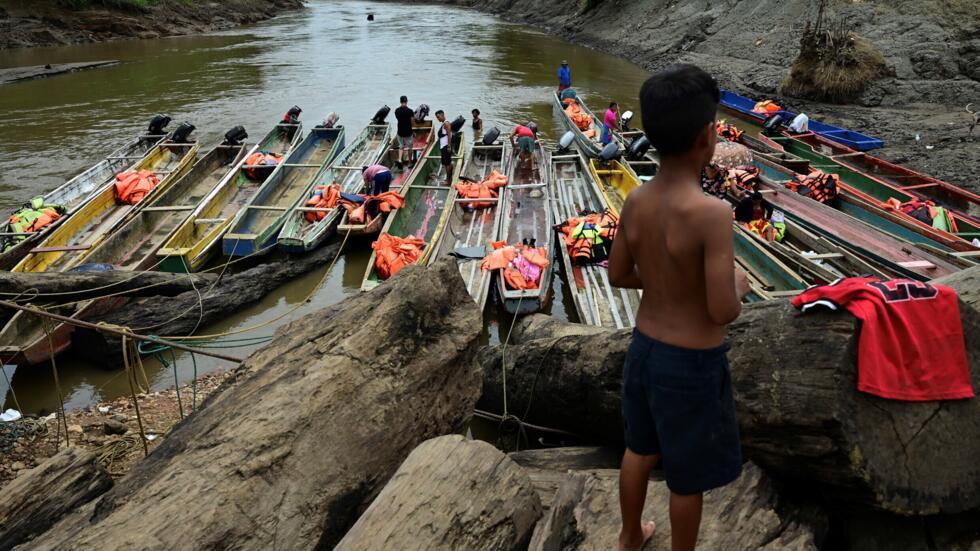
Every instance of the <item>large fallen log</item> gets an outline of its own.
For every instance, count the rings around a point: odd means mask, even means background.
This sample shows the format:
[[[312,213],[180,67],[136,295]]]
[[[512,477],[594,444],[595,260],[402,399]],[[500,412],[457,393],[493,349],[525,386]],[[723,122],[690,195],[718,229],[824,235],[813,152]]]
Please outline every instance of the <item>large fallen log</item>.
[[[195,291],[186,292],[169,299],[149,298],[128,302],[125,307],[88,321],[129,327],[138,333],[140,328],[151,328],[148,332],[158,335],[189,335],[197,329],[215,321],[223,319],[232,313],[252,304],[289,281],[331,262],[338,254],[339,244],[334,243],[305,255],[269,261],[237,273],[225,275],[218,284],[202,295]],[[79,327],[73,334],[73,354],[109,368],[119,368],[124,364],[119,336]]]
[[[482,317],[464,287],[453,259],[448,259],[427,269],[411,267],[371,292],[350,297],[338,305],[310,314],[278,330],[273,341],[243,362],[236,383],[210,398],[203,409],[181,422],[158,448],[102,498],[63,520],[30,544],[32,549],[288,549],[333,548],[414,447],[426,439],[460,430],[467,422],[479,393],[479,371],[473,363]]]
[[[75,448],[66,448],[34,468],[21,474],[7,485],[0,494],[0,551],[6,551],[23,542],[42,533],[65,515],[109,490],[113,483],[110,475],[97,460],[93,453]]]
[[[23,298],[55,294],[58,302],[69,302],[94,298],[111,294],[122,296],[159,296],[170,297],[187,292],[203,291],[217,279],[217,274],[177,274],[158,272],[105,271],[101,272],[61,272],[55,273],[33,272],[0,272],[0,296],[19,295]]]
[[[547,506],[547,511],[535,528],[529,551],[555,551],[616,548],[621,519],[619,509],[618,470],[598,467],[606,461],[597,453],[582,454],[579,448],[569,453],[560,448],[556,450],[521,452],[510,457],[525,467]],[[798,504],[782,499],[772,480],[752,463],[747,463],[740,478],[731,484],[706,493],[698,549],[720,549],[815,550],[820,545],[827,530],[826,518],[815,506]],[[667,550],[671,549],[668,513],[669,490],[662,481],[652,480],[648,485],[644,518],[654,520],[658,529],[647,550]],[[560,481],[556,490],[552,488],[554,479]]]
[[[730,328],[730,358],[744,454],[780,478],[796,480],[830,496],[904,514],[956,513],[980,506],[980,399],[919,403],[886,400],[856,391],[857,321],[848,313],[817,312],[800,315],[784,300],[749,306]],[[506,348],[508,412],[522,414],[527,422],[563,429],[616,445],[622,445],[620,402],[621,371],[630,336],[627,331],[583,331],[554,320],[533,318],[517,329],[519,343]],[[479,357],[485,373],[481,408],[499,412],[503,407],[502,346],[485,348]],[[980,313],[962,302],[960,307],[974,387],[980,383]]]
[[[465,440],[456,434],[427,441],[413,451],[371,505],[336,547],[337,551],[394,549],[405,550],[455,549],[508,550],[526,549],[534,526],[541,514],[540,500],[524,470],[496,448],[482,441]]]

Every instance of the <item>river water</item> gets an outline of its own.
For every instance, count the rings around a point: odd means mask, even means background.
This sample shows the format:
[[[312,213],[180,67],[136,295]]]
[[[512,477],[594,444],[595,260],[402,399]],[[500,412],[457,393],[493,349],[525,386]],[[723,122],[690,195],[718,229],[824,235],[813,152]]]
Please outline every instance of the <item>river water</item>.
[[[478,107],[487,127],[498,126],[505,132],[516,123],[536,120],[546,143],[561,135],[550,99],[560,61],[567,58],[573,70],[573,84],[597,112],[612,100],[638,113],[636,95],[647,73],[636,65],[483,14],[451,7],[368,2],[312,0],[307,8],[263,23],[206,35],[0,52],[0,68],[55,63],[118,59],[119,65],[0,87],[0,205],[6,210],[62,183],[141,131],[156,112],[194,124],[203,150],[218,142],[229,127],[243,124],[254,139],[263,135],[292,104],[303,108],[303,119],[310,127],[332,110],[338,113],[352,138],[382,105],[397,106],[399,95],[407,95],[413,107],[422,102],[446,111],[450,119]],[[294,281],[247,308],[199,331],[206,334],[250,328],[289,312],[281,321],[233,336],[238,339],[271,335],[276,327],[358,292],[369,254],[367,241],[348,246],[331,271],[325,268]],[[124,376],[75,359],[70,351],[58,358],[60,385],[67,407],[81,407],[130,392]],[[59,402],[49,365],[6,369],[23,410],[33,413],[52,412]],[[489,304],[485,317],[484,341],[498,341],[512,319]],[[148,357],[145,368],[153,390],[174,385],[174,373]],[[549,313],[563,319],[575,315],[558,277]],[[229,363],[198,357],[197,374],[229,367]],[[178,378],[183,382],[193,375],[189,357],[178,353]],[[4,378],[0,376],[0,402],[7,393],[5,407],[14,407]],[[258,346],[254,345],[224,351],[243,358]],[[315,287],[311,301],[296,308]]]

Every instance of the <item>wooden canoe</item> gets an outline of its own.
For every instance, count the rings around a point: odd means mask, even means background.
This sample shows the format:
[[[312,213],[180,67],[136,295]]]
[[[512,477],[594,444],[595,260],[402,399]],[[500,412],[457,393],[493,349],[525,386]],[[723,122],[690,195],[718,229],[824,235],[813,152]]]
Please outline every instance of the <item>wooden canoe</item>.
[[[542,273],[539,287],[535,289],[515,290],[508,287],[504,277],[496,277],[498,296],[507,312],[516,315],[530,314],[541,310],[547,305],[550,295],[552,278],[554,270],[554,213],[551,203],[552,199],[549,155],[538,144],[533,155],[533,170],[530,162],[521,162],[515,150],[511,159],[507,185],[501,195],[502,221],[497,239],[508,244],[519,244],[525,240],[537,247],[544,247],[547,252],[549,263]]]
[[[560,257],[580,322],[589,325],[614,328],[630,328],[635,326],[635,315],[640,303],[641,295],[639,290],[616,288],[609,282],[608,268],[594,264],[579,265],[573,262],[563,234],[559,231],[556,235],[558,253]],[[602,212],[609,208],[604,196],[591,176],[588,163],[577,150],[567,154],[552,154],[551,162],[554,220],[559,224],[585,211]]]
[[[0,255],[0,269],[9,270],[21,260],[29,251],[42,241],[55,229],[81,208],[94,194],[113,183],[115,175],[132,167],[142,159],[159,144],[166,139],[167,135],[141,135],[109,154],[106,158],[66,182],[57,188],[43,195],[45,203],[64,206],[66,214],[49,226],[24,238],[10,237],[10,243],[16,242],[5,249]]]
[[[789,266],[785,264],[776,256],[771,253],[763,241],[755,239],[750,232],[737,224],[733,224],[734,230],[734,248],[736,264],[745,271],[749,279],[751,291],[747,299],[751,301],[764,300],[795,295],[806,289],[807,283]]]
[[[476,210],[462,208],[459,198],[451,208],[447,229],[443,232],[435,254],[430,256],[430,263],[446,256],[456,253],[458,267],[467,290],[474,299],[480,309],[484,308],[490,291],[493,273],[481,269],[482,258],[491,250],[490,245],[498,236],[503,210],[496,205]],[[511,158],[509,141],[502,140],[491,145],[474,144],[471,149],[462,168],[461,176],[477,182],[481,181],[494,170],[507,175]]]
[[[417,262],[422,265],[426,265],[429,259],[436,251],[436,247],[447,224],[457,193],[455,187],[446,186],[446,176],[441,164],[441,156],[433,154],[434,147],[430,146],[429,154],[420,159],[418,164],[401,190],[405,202],[403,207],[390,213],[380,231],[398,237],[414,236],[423,240],[425,244],[422,255]],[[383,282],[376,268],[376,253],[372,251],[361,287],[361,291],[369,291]],[[454,154],[455,164],[453,168],[454,174],[460,174],[465,148],[465,134],[460,134],[461,138]]]
[[[214,253],[221,238],[242,206],[250,200],[263,183],[248,178],[243,167],[244,159],[234,168],[232,176],[222,181],[177,228],[157,253],[160,270],[179,273],[188,271],[193,272],[200,270]],[[247,151],[246,157],[256,151],[266,151],[286,156],[301,138],[301,126],[279,123],[254,146]]]
[[[353,194],[364,187],[361,167],[377,163],[384,150],[388,148],[392,138],[390,125],[382,125],[369,125],[325,168],[313,179],[302,195],[306,199],[312,197],[317,186],[338,183],[343,191]],[[300,202],[288,216],[277,239],[278,248],[290,253],[301,253],[313,250],[331,236],[339,218],[339,212],[327,212],[323,219],[313,222],[307,221],[304,202]]]
[[[435,134],[432,130],[432,121],[424,121],[420,123],[413,123],[413,154],[418,160],[414,166],[401,168],[397,167],[398,147],[397,136],[393,136],[387,148],[382,151],[379,162],[390,169],[393,175],[393,179],[390,190],[400,192],[405,188],[406,183],[413,180],[415,171],[423,164],[421,160],[436,151]],[[350,221],[346,210],[341,209],[337,213],[339,223],[336,230],[344,235],[361,236],[377,234],[383,226],[386,216],[378,216],[366,224],[357,224]],[[351,182],[355,186],[350,193],[362,193],[366,192],[362,178],[359,182]]]
[[[239,212],[222,240],[223,253],[228,256],[247,256],[267,251],[274,246],[288,214],[306,199],[306,191],[323,168],[328,165],[343,147],[345,130],[340,128],[314,128],[300,144],[296,146],[260,187],[245,206]]]

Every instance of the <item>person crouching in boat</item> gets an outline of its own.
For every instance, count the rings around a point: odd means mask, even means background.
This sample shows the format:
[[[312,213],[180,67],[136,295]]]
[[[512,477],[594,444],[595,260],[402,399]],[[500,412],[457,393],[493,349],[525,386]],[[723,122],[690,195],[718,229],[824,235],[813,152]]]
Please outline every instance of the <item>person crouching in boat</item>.
[[[451,145],[452,141],[452,129],[450,123],[447,121],[443,110],[437,110],[435,115],[439,125],[437,135],[439,142],[441,158],[441,163],[446,173],[446,184],[449,188],[453,186],[453,177],[452,160],[453,154]]]
[[[362,174],[367,194],[372,197],[376,197],[389,191],[393,176],[389,168],[380,164],[374,164],[374,165],[362,167]],[[372,217],[377,216],[378,205],[377,202],[370,202],[367,214]]]
[[[773,206],[765,200],[760,192],[752,191],[737,203],[734,209],[734,219],[747,229],[761,236],[768,241],[777,240],[778,234],[776,228],[769,222],[773,215]]]
[[[536,133],[532,127],[533,123],[526,125],[518,125],[514,128],[509,137],[513,149],[517,152],[519,159],[522,163],[526,163],[530,161],[532,171],[534,168],[534,151],[537,143],[536,138]]]
[[[619,108],[617,102],[611,102],[604,116],[601,143],[605,145],[609,144],[613,139],[613,132],[620,130],[619,115]]]

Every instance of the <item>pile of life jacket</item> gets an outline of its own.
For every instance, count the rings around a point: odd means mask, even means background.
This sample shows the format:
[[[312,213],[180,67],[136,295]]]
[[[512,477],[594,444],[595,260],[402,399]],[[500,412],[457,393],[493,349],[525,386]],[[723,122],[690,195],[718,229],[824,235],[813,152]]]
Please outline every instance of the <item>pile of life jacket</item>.
[[[576,126],[580,130],[589,138],[595,137],[595,129],[591,127],[593,121],[593,117],[583,111],[577,101],[573,98],[568,98],[563,100],[566,106],[565,111]]]
[[[797,175],[794,180],[788,181],[785,185],[790,189],[803,196],[808,197],[822,203],[836,206],[840,192],[840,179],[838,175],[825,173],[816,169],[806,175]]]
[[[608,209],[600,213],[584,211],[577,217],[573,217],[557,226],[564,236],[564,240],[573,262],[577,264],[588,264],[597,263],[607,260],[611,251],[618,227],[619,221],[618,216]]]
[[[956,233],[958,230],[955,219],[951,216],[945,208],[938,206],[931,201],[924,201],[916,199],[902,204],[898,199],[892,198],[885,203],[886,208],[891,208],[910,216],[939,230]]]
[[[254,181],[259,182],[263,181],[282,160],[282,156],[278,154],[267,152],[255,152],[247,158],[244,165],[246,177]]]
[[[770,219],[756,219],[746,223],[741,223],[742,227],[758,235],[767,241],[773,241],[782,242],[785,236],[786,229],[785,214],[781,211],[775,210]]]
[[[783,110],[782,108],[771,100],[765,100],[759,102],[755,104],[753,108],[753,112],[761,114],[769,114],[778,112]]]
[[[337,183],[327,185],[317,185],[314,190],[313,196],[305,202],[305,207],[309,208],[326,209],[332,209],[336,207],[339,202],[341,193],[341,186]],[[308,211],[303,214],[307,221],[313,223],[324,219],[327,215],[327,211],[320,211],[312,212]]]
[[[716,127],[716,131],[718,136],[732,142],[739,142],[744,133],[742,130],[733,125],[722,120],[718,124]]]
[[[526,244],[508,245],[502,241],[492,243],[493,251],[481,261],[481,268],[486,271],[499,270],[508,289],[519,290],[539,289],[542,275],[550,263],[547,257],[547,249],[543,247],[536,247]]]
[[[11,214],[8,220],[5,231],[9,233],[31,233],[38,232],[54,223],[66,213],[66,209],[60,205],[50,205],[45,203],[43,197],[39,196],[34,198],[20,209]],[[5,236],[2,242],[2,250],[7,250],[27,237],[25,236]]]
[[[385,280],[393,276],[406,266],[417,263],[426,244],[422,239],[411,236],[400,238],[387,233],[381,233],[376,241],[371,244],[376,256],[375,265],[380,278]]]
[[[393,190],[376,195],[359,195],[341,194],[340,201],[340,206],[348,212],[348,222],[354,224],[370,224],[378,216],[391,212],[404,206],[404,197]]]
[[[759,169],[751,165],[742,165],[725,170],[725,188],[737,188],[743,191],[752,191],[757,190],[760,184],[759,175]]]
[[[494,169],[489,175],[480,182],[462,181],[456,183],[455,187],[460,197],[467,199],[497,199],[499,194],[497,190],[508,183],[507,177],[498,171]],[[474,210],[493,207],[497,205],[497,201],[473,201],[471,202],[460,202],[461,208]]]
[[[138,171],[126,171],[121,173],[116,176],[116,181],[114,185],[114,195],[117,203],[135,205],[154,189],[160,183],[159,179],[153,171],[147,170],[142,170]]]

